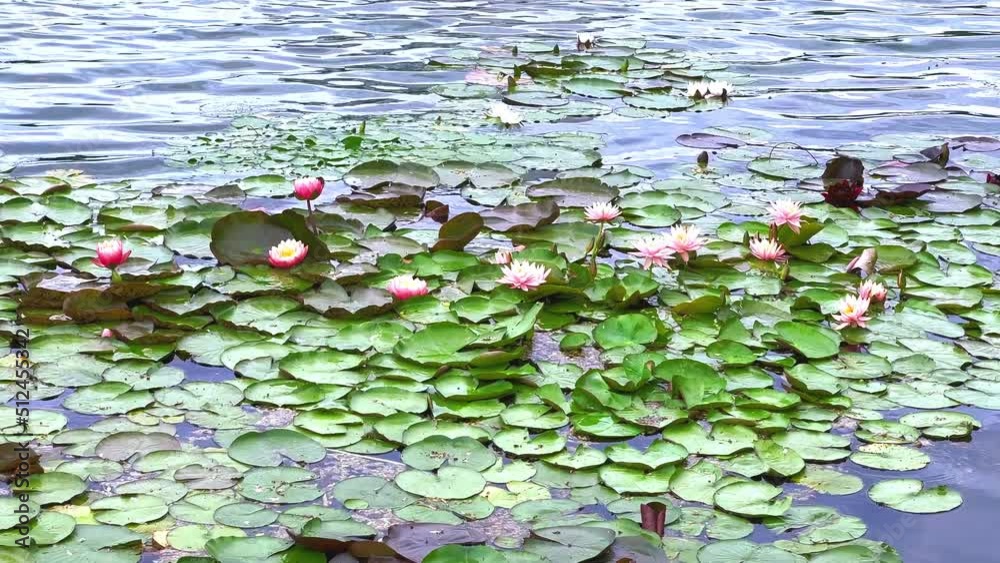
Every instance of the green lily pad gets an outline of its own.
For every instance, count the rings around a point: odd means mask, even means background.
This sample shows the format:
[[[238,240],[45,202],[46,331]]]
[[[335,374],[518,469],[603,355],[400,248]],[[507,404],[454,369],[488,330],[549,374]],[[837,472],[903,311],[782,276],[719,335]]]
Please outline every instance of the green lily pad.
[[[295,462],[314,463],[323,460],[326,456],[326,449],[315,441],[300,433],[292,430],[272,429],[262,432],[249,432],[238,437],[230,444],[228,451],[229,456],[235,460],[245,464],[260,467],[278,467],[286,458]]]
[[[400,489],[419,496],[444,499],[465,499],[478,494],[485,488],[486,481],[479,472],[459,467],[444,466],[435,473],[416,470],[408,470],[401,473],[397,476],[395,482]]]
[[[715,492],[713,499],[715,504],[720,508],[737,515],[750,517],[773,516],[779,516],[785,513],[791,505],[792,499],[788,497],[777,498],[783,493],[781,489],[765,483],[751,481],[733,483],[722,487]]]
[[[917,513],[924,514],[946,512],[954,509],[962,504],[962,498],[959,493],[944,486],[940,486],[925,489],[923,483],[917,479],[894,479],[878,482],[869,490],[868,495],[873,501],[903,512]]]
[[[877,443],[860,446],[857,451],[850,456],[851,461],[860,465],[876,469],[895,471],[909,471],[923,468],[930,463],[930,458],[922,452],[913,448],[900,445]]]

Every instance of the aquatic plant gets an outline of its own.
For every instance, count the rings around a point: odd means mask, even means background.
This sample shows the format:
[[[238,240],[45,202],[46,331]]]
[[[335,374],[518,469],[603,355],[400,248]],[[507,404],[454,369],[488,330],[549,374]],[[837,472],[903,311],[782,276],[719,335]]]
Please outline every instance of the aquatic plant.
[[[803,212],[801,208],[801,203],[787,199],[776,201],[769,206],[768,210],[771,215],[771,223],[776,229],[786,224],[794,233],[799,234],[801,227],[801,221],[803,217]]]
[[[507,285],[514,289],[518,289],[524,291],[530,291],[539,288],[551,274],[550,269],[544,267],[543,265],[521,260],[514,259],[509,265],[505,265],[501,267],[503,275],[497,282],[501,284]]]
[[[787,259],[786,251],[781,243],[771,238],[764,238],[758,235],[749,239],[749,248],[751,253],[756,259],[768,262],[780,262]]]
[[[854,295],[850,295],[841,300],[838,307],[838,313],[833,317],[840,323],[834,327],[839,330],[848,327],[852,327],[865,328],[872,318],[866,316],[870,305],[870,298]]]
[[[300,241],[293,239],[285,239],[270,249],[267,256],[269,264],[276,268],[288,269],[296,266],[303,262],[308,254],[309,248]]]
[[[396,299],[400,301],[428,294],[428,287],[426,281],[414,277],[411,275],[407,274],[397,276],[391,279],[385,289]]]

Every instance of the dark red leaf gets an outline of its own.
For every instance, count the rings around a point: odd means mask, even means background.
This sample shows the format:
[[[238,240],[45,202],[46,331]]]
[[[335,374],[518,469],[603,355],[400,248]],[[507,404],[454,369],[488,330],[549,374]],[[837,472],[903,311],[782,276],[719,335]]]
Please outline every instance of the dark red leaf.
[[[828,188],[832,185],[840,184],[847,180],[848,185],[863,185],[864,181],[864,166],[861,160],[857,158],[844,156],[838,156],[828,161],[822,176],[824,187]]]
[[[664,503],[653,502],[640,505],[641,523],[642,529],[655,533],[662,537],[664,533],[665,521],[667,507]]]

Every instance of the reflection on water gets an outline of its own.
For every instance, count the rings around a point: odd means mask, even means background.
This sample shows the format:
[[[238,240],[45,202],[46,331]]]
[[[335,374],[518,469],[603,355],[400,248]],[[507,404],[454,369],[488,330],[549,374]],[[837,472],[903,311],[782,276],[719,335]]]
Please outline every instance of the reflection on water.
[[[233,116],[266,112],[345,112],[362,114],[430,108],[436,98],[426,92],[434,84],[461,79],[461,72],[425,67],[425,60],[454,48],[473,49],[524,39],[567,38],[585,29],[606,36],[644,36],[653,47],[681,48],[730,65],[731,70],[754,77],[736,102],[724,111],[675,114],[659,120],[624,120],[611,116],[570,126],[608,134],[607,162],[641,163],[661,173],[676,164],[676,135],[716,125],[737,124],[768,128],[778,138],[806,145],[832,146],[890,132],[996,134],[1000,128],[1000,2],[882,0],[738,1],[471,0],[457,1],[233,0],[22,0],[5,2],[0,28],[0,171],[19,162],[19,174],[72,165],[98,177],[185,176],[192,171],[166,168],[156,154],[168,139],[224,127]],[[953,486],[962,493],[966,505],[948,514],[913,516],[878,507],[863,494],[818,499],[870,523],[869,537],[896,545],[907,562],[994,561],[991,510],[1000,500],[1000,414],[969,410],[985,424],[971,443],[936,443],[925,449],[934,462],[926,469],[904,475]],[[219,380],[231,377],[229,371],[184,365],[190,380]],[[867,487],[890,475],[845,463],[844,468],[864,478]],[[75,416],[73,427],[86,426],[93,417]]]
[[[586,125],[597,131],[613,131],[610,160],[636,154],[655,168],[670,162],[664,149],[677,134],[726,122],[770,128],[788,140],[829,146],[887,132],[995,133],[1000,106],[996,101],[1000,86],[1000,16],[1000,3],[885,1],[766,1],[690,2],[538,0],[523,1],[315,1],[93,0],[82,2],[28,0],[8,3],[0,27],[0,147],[7,163],[45,161],[39,168],[73,165],[102,176],[131,177],[166,171],[152,153],[168,139],[221,127],[234,115],[267,111],[345,111],[363,113],[427,107],[434,98],[426,94],[427,86],[461,78],[453,71],[424,68],[424,60],[453,48],[477,48],[519,39],[564,38],[586,29],[608,36],[645,36],[653,46],[684,48],[727,63],[756,80],[741,93],[750,95],[725,112],[687,113],[662,120],[619,123],[612,116]]]

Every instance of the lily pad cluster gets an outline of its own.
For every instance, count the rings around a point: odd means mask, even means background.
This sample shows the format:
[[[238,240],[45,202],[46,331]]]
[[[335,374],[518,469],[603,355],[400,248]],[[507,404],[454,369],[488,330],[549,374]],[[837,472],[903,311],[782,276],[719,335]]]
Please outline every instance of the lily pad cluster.
[[[31,441],[41,461],[26,485],[12,488],[28,495],[33,557],[39,561],[134,562],[151,549],[168,550],[186,563],[372,561],[578,562],[901,561],[892,546],[866,538],[866,523],[807,497],[862,494],[894,510],[926,514],[957,509],[962,497],[948,483],[932,487],[906,475],[933,462],[942,441],[970,439],[980,424],[970,407],[1000,410],[1000,323],[994,258],[1000,254],[996,186],[981,180],[984,171],[1000,169],[1000,142],[992,139],[882,137],[820,153],[831,166],[800,150],[775,145],[764,131],[737,127],[692,133],[678,142],[715,155],[661,180],[644,168],[602,166],[595,135],[450,125],[447,112],[470,119],[456,103],[430,115],[358,122],[326,116],[298,122],[245,119],[190,153],[191,164],[268,170],[227,185],[99,183],[71,171],[0,180],[0,333],[29,328],[37,407],[22,427],[13,408],[0,406],[0,435],[8,442]],[[679,54],[598,39],[595,48],[572,53],[534,44],[474,57],[480,68],[509,70],[517,85],[439,88],[437,93],[470,105],[498,95],[536,117],[584,104],[577,96],[611,100],[650,112],[679,94],[642,81],[724,76]],[[709,241],[688,257],[649,269],[632,254],[641,238],[682,223],[697,225]],[[884,284],[889,293],[866,327],[835,328],[834,313],[864,277]],[[500,255],[531,262],[549,271],[543,284],[526,292],[505,286]],[[329,186],[310,215],[292,197],[292,180],[305,172],[325,175]],[[112,278],[92,261],[96,245],[110,236],[120,237],[132,253]],[[268,249],[290,237],[309,246],[307,259],[287,270],[268,264]],[[766,209],[777,197],[800,200],[805,218],[797,229],[771,225]],[[607,230],[585,220],[583,206],[612,202],[623,212]],[[0,519],[0,554],[20,562],[18,521]],[[747,247],[752,237],[769,237],[788,253],[786,262],[760,260]],[[426,282],[426,294],[399,300],[387,287],[401,275]],[[890,473],[870,484],[850,474],[852,465]],[[860,206],[828,196],[861,183]],[[746,539],[765,527],[779,538],[767,544]],[[438,64],[464,64],[465,55]]]

